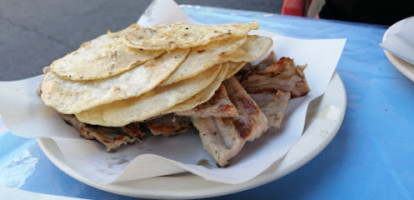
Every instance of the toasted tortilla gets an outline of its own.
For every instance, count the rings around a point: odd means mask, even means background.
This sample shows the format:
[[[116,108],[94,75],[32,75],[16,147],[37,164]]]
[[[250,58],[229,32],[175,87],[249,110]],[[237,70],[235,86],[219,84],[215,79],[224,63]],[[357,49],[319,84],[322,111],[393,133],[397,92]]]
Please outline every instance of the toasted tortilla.
[[[147,28],[135,28],[125,36],[125,44],[133,48],[148,50],[171,50],[177,48],[189,48],[208,44],[208,43],[235,37],[245,37],[250,30],[255,30],[259,28],[259,24],[257,22],[243,23],[245,24],[236,23],[232,24],[210,25],[191,24],[182,22],[175,23],[169,23]]]
[[[158,85],[162,81],[166,79],[185,59],[189,51],[188,49],[177,49],[165,54],[158,58],[150,61],[144,64],[118,76],[112,77],[107,79],[90,81],[71,81],[63,79],[53,73],[49,72],[45,76],[41,86],[42,93],[41,97],[45,104],[54,108],[60,113],[69,114],[78,113],[100,105],[109,103],[120,100],[139,96],[152,89]]]
[[[222,82],[227,74],[229,64],[227,63],[222,64],[222,65],[220,73],[215,81],[214,81],[207,87],[195,95],[184,102],[175,106],[167,110],[166,113],[170,113],[188,110],[192,109],[197,106],[211,99],[215,92],[220,86]]]
[[[229,66],[229,68],[226,75],[225,79],[231,78],[233,76],[241,69],[246,65],[246,62],[228,62]]]
[[[135,25],[118,32],[106,34],[92,40],[84,43],[76,50],[59,59],[54,61],[50,66],[51,71],[62,78],[75,81],[95,80],[108,78],[129,70],[146,62],[149,60],[159,56],[165,51],[161,50],[151,51],[139,49],[134,49],[124,45],[121,39],[132,29],[139,29],[139,26]]]
[[[231,39],[220,41],[203,46],[193,48],[187,58],[175,72],[165,81],[161,84],[166,85],[197,75],[217,63],[232,62],[251,62],[261,57],[267,53],[273,43],[271,38],[253,35],[248,35],[246,39],[241,40],[234,42],[235,39]],[[237,72],[241,66],[231,66],[234,67],[233,72]],[[227,78],[231,77],[230,74]]]
[[[211,43],[207,45],[192,48],[188,56],[184,62],[180,66],[169,78],[162,83],[162,85],[168,85],[188,78],[196,76],[210,68],[215,65],[219,63],[223,63],[223,58],[227,58],[231,54],[239,48],[246,42],[246,38],[232,38],[223,40]]]
[[[267,37],[260,36],[254,35],[248,35],[247,38],[246,42],[239,48],[231,54],[228,56],[226,56],[226,61],[237,62],[250,62],[255,60],[265,55],[273,44],[273,40],[271,38]]]
[[[214,66],[216,67],[211,68],[201,75],[175,83],[170,85],[157,87],[150,91],[139,97],[126,99],[95,107],[91,109],[76,114],[79,120],[89,124],[107,126],[121,126],[133,122],[142,121],[165,113],[165,111],[178,104],[185,101],[201,91],[215,81],[220,71],[220,65]]]

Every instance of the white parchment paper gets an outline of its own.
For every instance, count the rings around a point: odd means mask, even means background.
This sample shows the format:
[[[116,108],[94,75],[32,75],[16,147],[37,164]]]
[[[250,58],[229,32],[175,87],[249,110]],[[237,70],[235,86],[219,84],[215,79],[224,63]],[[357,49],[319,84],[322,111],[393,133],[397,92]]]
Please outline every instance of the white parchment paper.
[[[54,110],[45,106],[37,95],[36,90],[43,77],[39,76],[18,81],[0,83],[0,113],[8,129],[19,136],[37,138],[42,137],[53,138],[58,147],[66,165],[93,182],[104,184],[159,176],[185,172],[190,172],[212,181],[233,184],[245,182],[255,177],[284,156],[290,148],[302,135],[308,103],[324,93],[334,72],[345,43],[345,39],[311,40],[298,39],[258,30],[250,33],[272,37],[274,44],[272,48],[279,58],[283,56],[294,58],[297,64],[307,64],[308,67],[305,72],[311,91],[307,96],[293,100],[289,106],[282,130],[269,130],[267,134],[253,142],[247,143],[238,156],[231,160],[230,168],[217,168],[214,161],[204,150],[196,131],[189,132],[175,137],[147,137],[143,142],[122,148],[114,153],[107,153],[103,147],[95,141],[91,141],[81,138],[75,129],[65,124],[59,117]],[[149,7],[139,21],[142,26],[148,26],[161,23],[175,21],[183,21],[194,22],[172,1],[156,0]]]

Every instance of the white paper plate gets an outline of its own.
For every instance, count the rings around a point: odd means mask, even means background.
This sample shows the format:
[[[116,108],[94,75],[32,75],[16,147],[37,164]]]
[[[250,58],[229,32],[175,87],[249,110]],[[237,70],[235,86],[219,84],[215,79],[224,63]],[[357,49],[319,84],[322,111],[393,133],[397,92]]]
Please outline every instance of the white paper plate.
[[[255,178],[247,182],[240,184],[226,184],[208,181],[198,176],[188,173],[152,178],[142,180],[104,185],[94,182],[89,181],[84,175],[66,165],[61,156],[53,139],[38,139],[38,143],[45,154],[56,166],[69,175],[78,180],[88,185],[113,193],[129,196],[145,198],[200,198],[216,196],[243,191],[275,180],[299,168],[312,159],[323,150],[336,134],[343,120],[346,107],[346,94],[344,86],[338,74],[336,72],[332,80],[327,89],[325,95],[313,101],[310,105],[303,135],[293,146],[284,158],[271,166],[270,168]]]
[[[414,65],[413,65],[398,57],[386,50],[384,50],[386,56],[390,61],[396,68],[398,70],[404,75],[411,80],[414,81]],[[390,35],[400,29],[400,26],[403,25],[404,21],[408,20],[410,18],[407,18],[400,21],[399,21],[388,28],[384,34],[383,39],[383,41],[388,37],[386,36]]]

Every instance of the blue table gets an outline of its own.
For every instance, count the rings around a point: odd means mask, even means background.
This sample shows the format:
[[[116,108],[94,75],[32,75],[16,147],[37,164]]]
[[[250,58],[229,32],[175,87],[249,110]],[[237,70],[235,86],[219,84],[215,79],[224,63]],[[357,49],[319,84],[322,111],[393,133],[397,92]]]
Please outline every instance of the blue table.
[[[348,106],[343,124],[335,138],[321,154],[301,168],[282,178],[262,186],[246,191],[216,198],[232,199],[414,199],[414,102],[414,83],[400,73],[386,58],[382,49],[378,46],[387,27],[375,25],[312,19],[265,13],[202,7],[183,6],[184,11],[199,22],[206,23],[224,23],[258,21],[263,29],[294,37],[305,38],[347,38],[347,42],[337,68],[347,90]],[[93,199],[134,199],[105,192],[81,183],[65,174],[53,165],[45,156],[34,139],[20,138],[7,131],[0,128],[0,185],[30,191],[42,193]]]

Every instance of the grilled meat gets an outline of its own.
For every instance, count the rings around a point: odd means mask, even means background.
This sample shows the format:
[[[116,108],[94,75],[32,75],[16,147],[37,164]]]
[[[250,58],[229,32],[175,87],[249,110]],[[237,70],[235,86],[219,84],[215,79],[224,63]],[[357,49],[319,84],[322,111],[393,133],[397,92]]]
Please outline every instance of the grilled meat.
[[[211,99],[204,103],[199,105],[193,109],[184,111],[176,112],[176,115],[184,116],[199,117],[233,117],[238,116],[238,113],[236,108],[229,98],[226,90],[223,84],[222,84]]]
[[[190,118],[181,116],[177,116],[174,114],[166,114],[168,115],[163,115],[159,117],[148,120],[146,123],[153,135],[159,135],[170,136],[175,135],[186,132],[187,131],[191,128],[191,123]]]
[[[140,123],[136,122],[132,122],[134,123],[131,123],[121,127],[122,131],[123,131],[129,135],[138,139],[139,140],[143,139],[143,138],[145,135],[144,131],[142,131]]]
[[[215,118],[211,117],[203,118],[192,117],[191,119],[195,127],[199,130],[199,134],[204,148],[216,161],[217,165],[221,167],[225,167],[229,165],[229,161],[232,157],[236,156],[245,144],[245,140],[239,136],[239,134],[232,120],[228,120],[229,123],[222,123],[221,118]]]
[[[277,92],[279,90],[291,93],[292,98],[303,96],[307,94],[310,90],[303,72],[305,68],[304,66],[296,66],[293,60],[289,58],[283,57],[280,60],[263,69],[256,69],[251,71],[244,75],[241,82],[243,86],[249,94],[250,93]]]
[[[224,82],[225,87],[229,92],[229,97],[236,107],[239,114],[239,116],[233,117],[209,117],[205,118],[195,117],[191,118],[194,125],[199,131],[201,140],[206,151],[215,159],[218,166],[223,167],[227,166],[231,158],[238,154],[244,145],[246,141],[252,141],[262,135],[267,129],[268,121],[264,114],[253,100],[242,87],[236,79],[233,77]]]
[[[267,118],[268,120],[268,125],[269,127],[273,127],[280,128],[284,115],[288,107],[290,99],[291,99],[291,94],[288,92],[284,92],[279,90],[275,93],[269,93],[251,94],[251,96],[259,106]]]
[[[64,120],[65,122],[74,127],[78,130],[82,137],[89,139],[94,139],[105,145],[107,151],[113,151],[123,145],[131,144],[137,141],[137,139],[128,135],[119,127],[107,127],[97,126],[86,124],[81,122],[73,115],[68,115],[62,114],[60,115]]]
[[[266,130],[268,121],[264,114],[250,96],[244,89],[237,80],[233,77],[225,81],[224,84],[228,92],[230,100],[234,103],[236,107],[239,114],[236,118],[235,122],[238,127],[240,136],[247,139],[248,141],[252,141],[257,138],[261,136]]]

